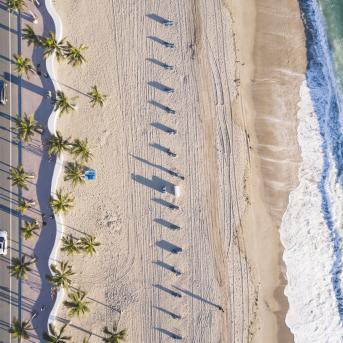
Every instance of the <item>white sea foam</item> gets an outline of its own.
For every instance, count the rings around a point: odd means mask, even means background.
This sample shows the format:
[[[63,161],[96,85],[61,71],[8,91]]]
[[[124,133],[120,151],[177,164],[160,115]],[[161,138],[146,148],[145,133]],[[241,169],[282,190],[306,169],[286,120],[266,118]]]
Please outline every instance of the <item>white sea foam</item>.
[[[285,249],[283,257],[287,268],[287,276],[288,284],[285,290],[290,306],[286,319],[286,323],[294,334],[296,343],[343,343],[343,331],[338,310],[338,306],[332,280],[333,265],[335,258],[333,241],[322,210],[322,195],[320,186],[324,165],[324,157],[318,119],[314,112],[309,90],[305,80],[301,88],[301,100],[299,104],[298,119],[298,141],[301,149],[302,161],[298,175],[300,185],[290,194],[288,207],[284,215],[281,227],[281,240]],[[337,181],[337,171],[334,163],[330,157],[326,189],[330,203],[332,219],[336,226],[341,226],[343,192]]]

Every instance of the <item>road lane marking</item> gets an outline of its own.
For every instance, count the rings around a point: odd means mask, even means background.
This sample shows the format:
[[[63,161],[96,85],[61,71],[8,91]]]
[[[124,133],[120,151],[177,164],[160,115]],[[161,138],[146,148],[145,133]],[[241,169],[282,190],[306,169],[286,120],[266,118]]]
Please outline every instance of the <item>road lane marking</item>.
[[[11,52],[12,48],[11,41],[11,30],[9,30],[9,88],[9,106],[10,122],[11,124],[12,108],[12,68],[10,60],[11,60]],[[10,181],[10,229],[9,227],[10,233],[9,235],[12,239],[12,184]],[[9,322],[11,326],[12,314],[12,278],[10,275],[10,299],[9,297],[10,301],[9,307],[10,305],[10,312],[9,310],[10,316]],[[10,142],[10,167],[11,165],[12,167],[12,147]],[[9,25],[9,28],[11,28],[11,14],[10,12],[8,13],[9,17],[8,21]],[[10,260],[9,264],[11,267],[12,259],[12,249],[10,249]],[[10,130],[10,141],[11,143],[12,141],[12,130]],[[12,341],[12,336],[10,333],[9,338],[11,343]]]

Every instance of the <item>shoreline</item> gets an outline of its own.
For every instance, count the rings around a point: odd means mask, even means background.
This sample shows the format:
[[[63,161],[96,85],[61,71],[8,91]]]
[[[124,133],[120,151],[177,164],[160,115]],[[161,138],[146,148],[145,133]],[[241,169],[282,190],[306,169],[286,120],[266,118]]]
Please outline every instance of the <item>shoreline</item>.
[[[289,207],[285,216],[285,226],[283,230],[283,240],[285,247],[284,257],[288,267],[287,272],[290,282],[286,290],[290,300],[291,307],[286,319],[298,341],[327,342],[341,342],[343,313],[341,277],[342,263],[341,245],[342,229],[342,180],[341,176],[342,164],[341,148],[342,140],[341,107],[342,96],[332,54],[327,36],[325,19],[317,2],[303,0],[301,6],[306,30],[308,62],[306,77],[307,86],[303,88],[302,110],[298,115],[302,117],[299,137],[302,147],[303,165],[300,171],[301,183],[292,193]],[[302,260],[301,269],[298,262]]]
[[[287,1],[283,5],[273,6],[272,1],[267,0],[260,2],[251,1],[247,8],[240,3],[236,3],[236,10],[239,19],[238,23],[243,39],[239,39],[240,59],[249,62],[239,68],[243,71],[241,94],[246,99],[240,111],[251,115],[245,115],[248,119],[249,137],[248,144],[252,146],[250,157],[251,173],[247,177],[247,186],[250,204],[244,219],[244,235],[247,246],[247,254],[256,286],[256,304],[255,312],[256,320],[252,330],[254,334],[252,342],[294,342],[294,337],[284,321],[288,310],[288,300],[284,293],[286,282],[286,268],[282,258],[283,248],[281,244],[279,230],[282,218],[287,206],[289,193],[296,187],[299,164],[301,159],[297,138],[297,117],[300,87],[306,71],[305,36],[298,3],[294,0]],[[253,41],[246,45],[246,36],[254,37]],[[278,94],[283,95],[282,101],[278,99]],[[248,28],[249,32],[245,32],[241,27]],[[287,146],[282,143],[286,138]],[[249,24],[255,21],[255,27]],[[249,56],[253,56],[253,60],[249,60]],[[246,65],[251,65],[249,71]],[[287,30],[282,32],[282,27]],[[283,56],[288,56],[287,61]],[[287,166],[283,161],[288,161]],[[278,41],[282,38],[282,44]]]

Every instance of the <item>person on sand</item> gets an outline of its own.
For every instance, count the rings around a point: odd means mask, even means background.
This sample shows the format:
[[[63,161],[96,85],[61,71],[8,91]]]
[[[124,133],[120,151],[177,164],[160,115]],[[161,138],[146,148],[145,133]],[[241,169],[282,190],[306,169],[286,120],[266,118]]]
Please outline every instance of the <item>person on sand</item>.
[[[217,308],[224,313],[225,312],[223,308],[223,306],[222,308],[219,304],[217,307]]]
[[[173,319],[179,319],[177,320],[182,319],[181,315],[178,315],[173,313],[171,315]]]

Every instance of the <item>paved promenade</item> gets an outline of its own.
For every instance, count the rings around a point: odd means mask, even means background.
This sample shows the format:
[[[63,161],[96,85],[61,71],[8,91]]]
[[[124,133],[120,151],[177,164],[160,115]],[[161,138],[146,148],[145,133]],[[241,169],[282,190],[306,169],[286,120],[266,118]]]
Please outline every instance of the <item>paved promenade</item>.
[[[0,304],[0,343],[17,343],[7,332],[14,316],[23,320],[29,320],[33,312],[37,312],[39,316],[32,320],[33,331],[30,332],[30,342],[42,342],[42,333],[46,330],[48,317],[54,301],[51,297],[49,284],[44,276],[49,273],[48,260],[54,241],[56,232],[55,221],[47,219],[47,223],[31,241],[20,241],[19,221],[36,219],[42,224],[42,213],[49,213],[48,206],[54,163],[48,161],[43,145],[49,135],[46,128],[42,137],[36,135],[32,142],[23,145],[19,152],[16,136],[13,130],[14,123],[10,119],[19,114],[34,114],[37,121],[45,128],[52,109],[50,101],[44,96],[48,90],[53,90],[51,79],[44,77],[45,65],[41,50],[28,47],[25,41],[21,41],[20,31],[28,24],[32,26],[37,34],[44,35],[54,30],[53,23],[45,8],[45,2],[41,0],[41,5],[38,9],[29,2],[30,9],[37,15],[38,23],[33,25],[31,16],[25,13],[19,18],[14,14],[9,14],[2,2],[0,4],[0,77],[4,78],[8,84],[7,93],[9,100],[6,106],[1,105],[0,110],[0,184],[0,229],[8,230],[10,247],[7,257],[0,257],[0,287],[1,291]],[[19,218],[16,211],[18,196],[18,190],[11,187],[7,178],[10,166],[17,166],[20,160],[25,170],[35,175],[35,179],[29,185],[29,190],[23,192],[22,196],[27,199],[33,199],[36,203],[35,208],[27,212],[23,218]],[[32,272],[28,273],[28,278],[20,283],[14,278],[10,278],[7,267],[11,258],[20,254],[37,257],[38,261],[32,268]],[[19,79],[10,62],[14,53],[19,53],[31,59],[34,66],[39,66],[40,75],[32,75],[29,79],[25,77]],[[41,313],[40,308],[44,305],[45,310]]]

